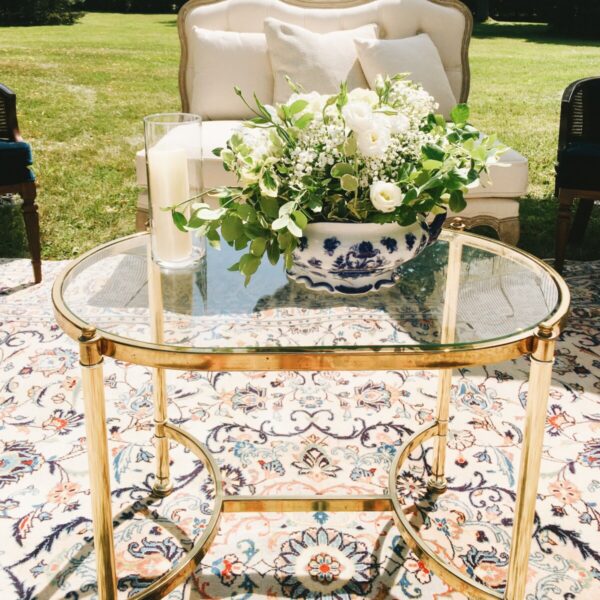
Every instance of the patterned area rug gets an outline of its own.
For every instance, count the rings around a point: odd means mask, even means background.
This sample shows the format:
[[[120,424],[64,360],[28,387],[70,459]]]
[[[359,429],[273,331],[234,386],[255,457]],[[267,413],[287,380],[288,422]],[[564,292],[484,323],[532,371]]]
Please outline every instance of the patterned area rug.
[[[31,268],[26,260],[0,261],[0,590],[2,599],[96,598],[95,559],[92,540],[86,454],[77,348],[54,323],[49,296],[50,286],[62,263],[45,263],[43,285],[27,288]],[[276,495],[293,493],[370,494],[385,491],[390,463],[399,444],[413,431],[433,419],[437,373],[396,371],[383,373],[203,373],[173,372],[169,374],[170,417],[207,444],[220,463],[227,493]],[[212,549],[193,576],[169,598],[307,598],[316,600],[357,598],[465,598],[432,575],[403,545],[389,513],[314,513],[298,514],[225,514]],[[570,266],[567,277],[575,299],[572,318],[559,346],[547,416],[545,444],[527,592],[529,599],[587,599],[600,597],[600,433],[600,262]],[[515,484],[527,391],[528,362],[524,359],[483,369],[464,369],[455,373],[448,464],[450,488],[435,504],[424,504],[420,516],[423,535],[438,552],[474,578],[500,590],[503,586],[512,526]],[[212,488],[203,464],[179,447],[171,452],[175,492],[163,501],[149,498],[153,468],[151,380],[148,370],[107,359],[105,368],[119,584],[123,598],[143,587],[181,557],[203,530],[211,511]],[[398,492],[406,504],[424,496],[431,446],[415,453],[398,480]]]

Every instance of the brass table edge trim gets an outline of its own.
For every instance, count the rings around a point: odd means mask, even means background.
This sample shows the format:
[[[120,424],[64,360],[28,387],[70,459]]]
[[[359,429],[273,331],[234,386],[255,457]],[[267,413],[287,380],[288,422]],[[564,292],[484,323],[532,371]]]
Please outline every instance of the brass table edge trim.
[[[407,545],[427,566],[433,572],[456,591],[466,594],[470,598],[476,600],[501,600],[505,597],[500,593],[467,577],[455,567],[442,560],[429,546],[412,526],[406,515],[406,509],[401,505],[395,492],[398,470],[414,450],[423,443],[437,434],[440,424],[437,422],[414,433],[399,449],[390,468],[388,487],[395,516],[395,521],[401,535]]]
[[[184,370],[193,369],[210,371],[229,370],[284,370],[290,368],[285,358],[307,362],[300,368],[308,370],[349,370],[347,360],[358,362],[354,370],[373,370],[373,366],[365,364],[374,358],[393,357],[391,361],[375,370],[406,368],[445,368],[456,366],[480,365],[512,359],[532,351],[537,329],[541,326],[560,332],[568,314],[570,295],[565,282],[552,268],[536,257],[498,241],[463,232],[443,231],[440,238],[449,241],[458,236],[465,246],[487,250],[499,256],[512,256],[521,260],[525,259],[548,274],[556,285],[559,295],[559,301],[553,312],[544,323],[505,338],[444,347],[426,344],[402,347],[379,347],[371,352],[363,348],[338,350],[314,347],[309,349],[261,348],[245,353],[242,348],[211,351],[175,346],[158,346],[151,343],[127,339],[101,331],[103,355],[145,366]],[[57,276],[52,289],[52,298],[56,319],[62,329],[73,339],[78,339],[82,330],[91,327],[70,311],[62,297],[63,285],[72,272],[87,258],[112,246],[128,242],[134,244],[139,237],[149,235],[146,231],[112,241],[86,252]],[[504,250],[498,254],[497,248]]]

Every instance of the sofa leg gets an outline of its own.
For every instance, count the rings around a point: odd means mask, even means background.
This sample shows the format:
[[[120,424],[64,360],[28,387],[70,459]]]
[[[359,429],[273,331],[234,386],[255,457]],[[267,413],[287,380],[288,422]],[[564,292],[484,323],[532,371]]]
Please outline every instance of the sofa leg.
[[[23,200],[22,208],[28,242],[32,262],[35,284],[40,283],[42,279],[41,264],[41,248],[38,209],[36,202],[37,191],[35,182],[30,182],[21,185],[20,194]]]
[[[513,246],[517,246],[520,236],[520,222],[518,217],[513,218],[499,219],[497,227],[497,231],[500,241]]]
[[[140,232],[148,230],[148,224],[149,214],[147,209],[137,208],[136,217],[136,231]]]
[[[572,190],[559,189],[558,195],[559,201],[555,247],[555,256],[554,267],[560,274],[563,269],[570,229],[572,206],[575,198]]]

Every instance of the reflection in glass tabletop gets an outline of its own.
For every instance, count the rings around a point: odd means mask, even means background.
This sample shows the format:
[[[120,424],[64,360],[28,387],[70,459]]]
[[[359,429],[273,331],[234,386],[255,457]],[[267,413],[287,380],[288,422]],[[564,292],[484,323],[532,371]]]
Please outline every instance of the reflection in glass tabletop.
[[[237,259],[237,252],[225,245],[219,250],[209,248],[203,264],[194,272],[160,270],[147,259],[148,234],[131,236],[97,249],[76,262],[63,281],[61,292],[63,307],[78,319],[97,328],[100,333],[125,339],[132,343],[154,343],[181,348],[222,351],[229,349],[250,352],[255,348],[302,349],[348,348],[359,349],[461,346],[503,340],[531,331],[556,313],[561,303],[561,289],[553,272],[540,261],[504,245],[468,234],[446,231],[438,241],[398,271],[398,283],[393,287],[363,296],[345,296],[310,290],[288,279],[281,265],[263,264],[245,288],[242,275],[227,270]],[[459,274],[452,304],[453,335],[444,334],[444,305],[448,303],[449,247],[459,245],[453,272]],[[152,326],[152,311],[161,311],[161,339],[157,339]]]

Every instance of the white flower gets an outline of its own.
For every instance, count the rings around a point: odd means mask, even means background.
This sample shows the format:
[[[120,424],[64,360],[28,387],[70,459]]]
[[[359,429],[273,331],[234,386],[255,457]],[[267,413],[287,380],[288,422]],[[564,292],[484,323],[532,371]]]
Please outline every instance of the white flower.
[[[361,102],[367,103],[369,106],[374,107],[378,104],[379,98],[376,92],[372,90],[363,88],[355,88],[348,92],[348,103]]]
[[[390,182],[380,181],[375,181],[370,188],[370,199],[374,207],[378,210],[385,213],[393,212],[395,208],[401,205],[403,198],[403,194],[398,186]]]
[[[373,115],[372,106],[367,102],[356,100],[358,101],[348,102],[342,109],[342,114],[346,123],[349,128],[357,133],[360,133],[372,127],[373,125]]]
[[[383,115],[373,115],[368,129],[357,132],[357,142],[359,150],[365,157],[374,158],[383,158],[390,142],[391,134],[387,121]]]
[[[400,114],[393,115],[389,117],[390,125],[390,129],[392,134],[398,134],[402,133],[406,131],[410,128],[410,120],[405,115],[398,113]]]

